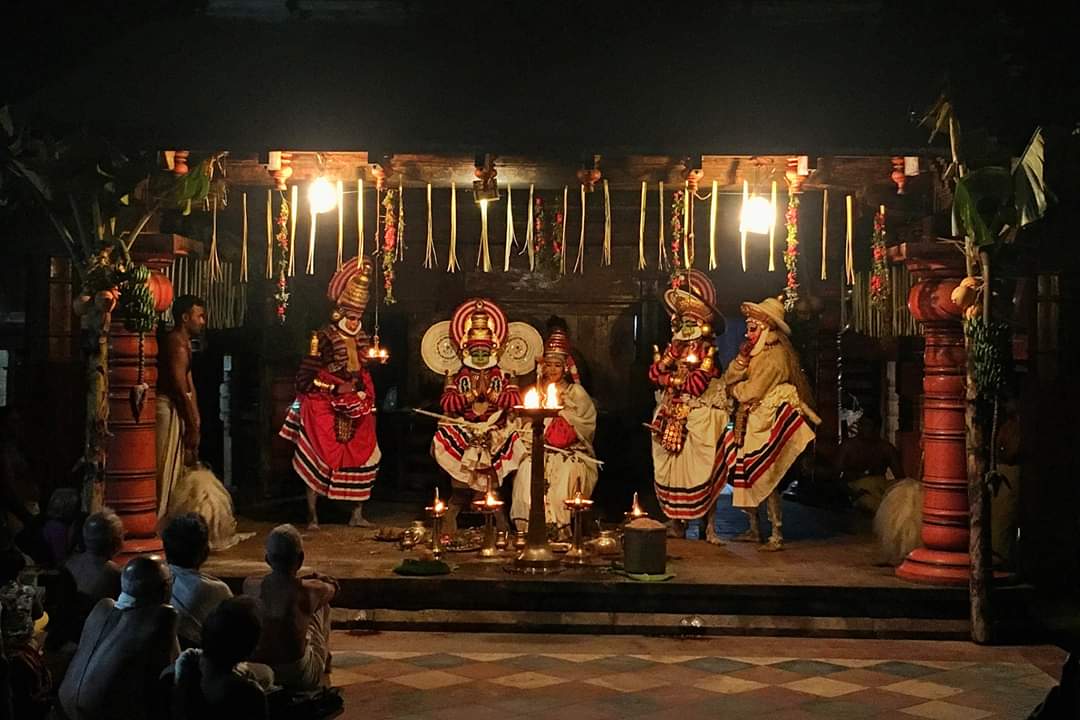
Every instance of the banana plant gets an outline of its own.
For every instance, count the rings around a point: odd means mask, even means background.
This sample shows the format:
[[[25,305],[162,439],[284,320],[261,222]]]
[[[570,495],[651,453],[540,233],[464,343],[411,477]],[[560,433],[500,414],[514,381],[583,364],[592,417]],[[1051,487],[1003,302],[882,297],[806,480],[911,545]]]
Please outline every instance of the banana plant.
[[[992,590],[993,580],[990,538],[991,495],[998,490],[1002,477],[996,470],[992,448],[997,429],[998,402],[1005,383],[1005,368],[1009,356],[1008,327],[1004,322],[994,322],[991,313],[991,272],[993,260],[1003,246],[1013,241],[1019,229],[1042,218],[1055,199],[1043,180],[1045,144],[1042,128],[1037,128],[1014,168],[991,163],[970,171],[961,152],[961,132],[954,105],[946,94],[942,94],[921,122],[931,130],[931,142],[940,133],[948,133],[951,159],[943,178],[953,186],[953,224],[961,236],[967,275],[952,294],[952,300],[964,312],[966,363],[966,437],[970,522],[970,543],[971,573],[969,590],[972,632],[975,642],[988,643],[993,638]],[[991,418],[988,423],[985,408],[989,407]]]

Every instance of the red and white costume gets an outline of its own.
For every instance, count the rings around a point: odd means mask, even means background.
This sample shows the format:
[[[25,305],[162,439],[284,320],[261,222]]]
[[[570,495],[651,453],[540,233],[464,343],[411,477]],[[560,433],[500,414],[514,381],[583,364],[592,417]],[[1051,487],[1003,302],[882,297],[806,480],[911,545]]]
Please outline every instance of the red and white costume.
[[[463,422],[440,421],[434,437],[431,452],[436,461],[451,477],[456,485],[482,491],[488,487],[488,476],[493,472],[499,486],[506,475],[517,469],[526,452],[519,433],[508,417],[509,410],[521,402],[519,389],[514,378],[504,373],[497,364],[507,333],[507,322],[502,310],[488,299],[473,299],[465,302],[456,310],[450,323],[450,341],[461,359],[462,367],[447,377],[440,403],[444,415]]]
[[[365,501],[370,498],[381,458],[375,430],[375,389],[370,375],[364,364],[368,342],[366,334],[358,327],[354,335],[342,329],[342,318],[361,315],[368,300],[368,277],[370,262],[366,260],[362,271],[354,259],[349,261],[334,275],[328,288],[328,297],[335,303],[334,322],[323,326],[312,340],[311,353],[302,362],[296,378],[297,395],[279,435],[296,444],[292,465],[295,471],[312,490],[333,500]]]

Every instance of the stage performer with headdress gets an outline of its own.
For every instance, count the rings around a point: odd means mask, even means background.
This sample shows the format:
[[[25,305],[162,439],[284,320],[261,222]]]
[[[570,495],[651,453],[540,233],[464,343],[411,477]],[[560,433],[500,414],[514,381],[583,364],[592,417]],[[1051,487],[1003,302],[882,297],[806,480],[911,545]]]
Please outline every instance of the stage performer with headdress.
[[[375,389],[370,374],[365,366],[368,338],[362,327],[362,316],[369,298],[369,283],[372,266],[370,260],[364,259],[362,267],[356,258],[347,261],[332,277],[326,295],[333,305],[330,322],[312,334],[308,356],[302,362],[296,378],[298,396],[289,411],[280,436],[296,444],[292,465],[307,486],[308,528],[318,529],[317,495],[355,503],[349,526],[365,527],[372,525],[362,515],[363,503],[370,498],[381,458],[375,430]]]
[[[593,401],[581,384],[575,361],[571,353],[571,345],[565,320],[553,316],[548,322],[548,335],[537,371],[537,385],[541,390],[552,384],[556,386],[562,405],[558,415],[545,421],[544,443],[549,447],[545,452],[546,522],[557,527],[559,534],[567,534],[571,517],[563,502],[579,490],[584,498],[589,498],[597,482],[599,466],[596,461],[592,443],[595,432],[597,413]],[[519,531],[526,531],[531,503],[531,454],[526,454],[515,475],[511,516]],[[531,453],[531,434],[522,434],[527,453]]]
[[[672,339],[662,354],[655,345],[653,362],[649,370],[649,379],[657,388],[658,403],[651,425],[655,491],[662,510],[671,521],[670,535],[677,537],[684,536],[686,522],[708,516],[707,539],[719,544],[711,519],[718,489],[710,482],[717,444],[728,420],[727,402],[716,364],[715,333],[724,331],[724,318],[715,305],[716,289],[704,273],[691,269],[687,274],[678,276],[676,285],[664,293],[663,300],[671,317]]]
[[[473,298],[458,306],[449,322],[438,323],[427,331],[422,346],[422,352],[430,368],[444,373],[444,386],[440,401],[442,415],[432,442],[431,452],[437,463],[451,477],[453,489],[444,521],[447,534],[456,532],[456,517],[477,493],[498,489],[507,475],[517,469],[526,451],[516,424],[510,417],[513,407],[522,403],[514,371],[500,366],[513,358],[508,355],[508,343],[514,340],[503,311],[489,299]],[[526,343],[523,351],[515,346],[511,355],[524,354],[530,363],[536,356]],[[496,517],[501,528],[506,526],[505,515],[501,513]],[[530,326],[525,326],[534,334],[538,343],[540,335]]]
[[[746,338],[738,355],[723,374],[723,383],[736,406],[733,427],[725,432],[717,448],[713,485],[719,489],[729,482],[733,488],[733,505],[746,511],[750,524],[749,530],[735,539],[760,543],[759,506],[765,502],[771,525],[771,537],[760,549],[774,551],[783,548],[781,496],[780,481],[815,436],[812,426],[821,422],[813,409],[810,388],[790,338],[791,330],[785,320],[785,310],[780,299],[768,298],[760,303],[745,302],[740,307],[746,318]]]

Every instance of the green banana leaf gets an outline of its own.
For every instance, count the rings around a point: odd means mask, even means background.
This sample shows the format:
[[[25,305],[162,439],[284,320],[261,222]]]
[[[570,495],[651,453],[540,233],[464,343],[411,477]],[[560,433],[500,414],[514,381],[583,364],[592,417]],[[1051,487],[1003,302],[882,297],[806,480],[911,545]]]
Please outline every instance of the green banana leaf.
[[[1008,170],[998,167],[986,167],[969,173],[958,180],[954,197],[953,211],[958,225],[963,233],[971,237],[976,247],[983,247],[996,243],[1005,227],[1015,225],[1016,212],[1013,200],[1013,179]]]

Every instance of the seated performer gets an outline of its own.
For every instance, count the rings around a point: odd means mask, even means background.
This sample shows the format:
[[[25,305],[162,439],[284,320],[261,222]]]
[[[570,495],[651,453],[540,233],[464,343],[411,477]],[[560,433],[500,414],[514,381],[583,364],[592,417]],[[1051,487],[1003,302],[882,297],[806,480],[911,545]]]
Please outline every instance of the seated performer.
[[[718,490],[728,483],[733,485],[733,505],[747,512],[751,527],[736,540],[760,542],[758,508],[765,499],[773,532],[763,550],[780,550],[783,546],[780,483],[787,471],[814,437],[814,431],[806,421],[821,422],[812,409],[810,388],[791,342],[783,304],[777,298],[768,298],[761,303],[743,303],[741,309],[747,320],[746,338],[737,357],[729,366],[722,379],[728,394],[737,404],[732,429],[726,430],[717,447],[713,487]]]
[[[368,301],[371,262],[365,259],[362,270],[355,258],[346,262],[331,279],[326,295],[335,304],[330,323],[313,333],[308,357],[304,359],[297,374],[297,400],[290,409],[280,436],[296,444],[292,465],[307,486],[308,529],[318,529],[317,495],[356,503],[348,525],[363,527],[372,526],[362,515],[363,503],[370,498],[381,458],[375,430],[375,388],[365,364],[368,339],[362,328],[362,315]]]
[[[90,720],[100,718],[123,718],[131,720],[149,720],[166,716],[170,700],[159,684],[161,673],[177,658],[176,611],[167,604],[169,597],[169,576],[167,567],[153,557],[134,558],[124,568],[122,578],[123,591],[118,601],[104,599],[99,602],[87,620],[77,649],[59,690],[60,703],[68,720]]]
[[[299,691],[313,690],[323,685],[324,676],[329,672],[330,604],[338,590],[337,582],[329,577],[316,573],[300,578],[298,574],[305,559],[302,537],[293,525],[281,525],[273,529],[267,539],[265,560],[272,571],[266,576],[244,580],[244,594],[257,600],[262,629],[252,660],[272,668],[276,683],[286,688]]]
[[[507,335],[507,320],[501,309],[488,299],[471,299],[462,304],[455,312],[450,323],[450,340],[462,366],[455,374],[447,372],[440,402],[445,418],[439,424],[432,442],[432,454],[436,461],[451,477],[453,490],[444,523],[445,532],[452,534],[457,531],[456,517],[477,493],[485,492],[490,485],[498,489],[505,476],[516,469],[525,455],[525,448],[515,424],[508,422],[508,412],[522,401],[513,374],[505,374],[498,365]],[[505,517],[501,513],[496,517],[500,527],[506,527]]]
[[[596,426],[596,409],[590,397],[581,385],[570,349],[570,343],[565,323],[561,318],[554,317],[548,322],[549,334],[538,370],[537,385],[542,390],[550,384],[556,385],[563,407],[557,417],[545,421],[544,444],[558,449],[545,451],[546,521],[563,531],[570,524],[570,513],[563,503],[580,487],[583,497],[590,498],[598,477],[598,464],[588,461],[596,456],[591,445]],[[527,453],[521,462],[514,480],[511,516],[519,531],[526,531],[531,503],[531,434],[522,434]]]
[[[727,422],[726,400],[715,363],[714,326],[723,334],[725,321],[715,306],[715,288],[706,275],[698,270],[692,270],[680,278],[682,286],[666,290],[664,302],[671,316],[672,339],[663,354],[654,345],[654,361],[649,370],[650,381],[657,386],[658,403],[652,423],[652,451],[656,496],[664,513],[671,521],[670,535],[677,537],[684,536],[686,521],[707,517],[707,537],[711,543],[719,543],[711,519],[715,501],[715,492],[710,480],[717,442]]]

